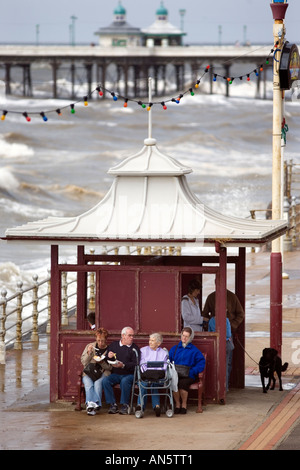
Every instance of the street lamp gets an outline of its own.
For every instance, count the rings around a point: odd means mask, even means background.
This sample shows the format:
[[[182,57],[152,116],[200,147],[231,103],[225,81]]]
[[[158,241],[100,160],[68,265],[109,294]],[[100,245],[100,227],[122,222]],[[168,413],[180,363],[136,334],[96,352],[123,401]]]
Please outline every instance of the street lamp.
[[[222,27],[220,24],[218,27],[218,38],[219,46],[221,46],[222,42]]]
[[[75,16],[73,15],[70,17],[72,21],[72,24],[70,25],[71,35],[71,42],[72,46],[75,46],[75,20],[79,19]]]
[[[181,19],[181,26],[180,26],[182,33],[184,30],[184,17],[186,13],[186,10],[184,9],[180,9],[179,12]]]
[[[40,25],[38,24],[36,24],[36,44],[38,47],[39,43],[39,39]]]

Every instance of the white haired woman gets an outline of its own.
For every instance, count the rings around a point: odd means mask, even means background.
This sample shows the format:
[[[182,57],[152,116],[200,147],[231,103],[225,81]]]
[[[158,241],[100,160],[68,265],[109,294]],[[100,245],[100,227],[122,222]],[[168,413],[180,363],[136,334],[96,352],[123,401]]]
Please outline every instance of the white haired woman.
[[[178,345],[172,347],[169,353],[169,357],[170,361],[175,363],[175,365],[182,365],[188,367],[187,375],[182,377],[178,373],[178,391],[173,393],[175,404],[175,414],[187,414],[187,403],[189,387],[196,379],[197,375],[204,370],[205,364],[205,358],[199,349],[191,343],[194,337],[194,332],[192,328],[188,327],[183,327],[181,334],[181,340]]]
[[[147,376],[157,372],[157,377],[159,380],[159,372],[162,372],[162,377],[164,377],[165,370],[168,357],[168,352],[164,349],[160,347],[163,341],[163,336],[159,333],[154,333],[149,336],[149,346],[144,347],[140,349],[141,355],[140,361],[142,384],[141,382],[140,393],[136,410],[141,410],[141,402],[140,395],[142,396],[142,401],[145,409],[146,405],[149,383],[146,382]],[[157,417],[161,416],[160,415],[160,398],[155,387],[159,386],[157,382],[152,382],[150,386],[152,390],[151,391],[152,406]],[[148,362],[152,362],[157,361],[164,362],[164,366],[163,369],[147,369],[146,364]]]

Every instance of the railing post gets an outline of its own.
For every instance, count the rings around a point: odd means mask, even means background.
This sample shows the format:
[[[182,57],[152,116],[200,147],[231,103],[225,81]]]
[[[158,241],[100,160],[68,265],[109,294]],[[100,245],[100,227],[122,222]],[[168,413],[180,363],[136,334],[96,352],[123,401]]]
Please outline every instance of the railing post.
[[[18,289],[17,300],[17,311],[16,332],[16,339],[14,343],[14,349],[18,350],[22,349],[22,313],[23,307],[22,305],[23,291],[22,289],[23,283],[22,281],[18,281],[17,285]]]
[[[67,307],[68,303],[67,286],[67,272],[62,272],[62,312],[61,325],[66,326],[68,325],[68,320]]]
[[[295,247],[297,246],[296,229],[296,197],[294,196],[292,197],[291,210],[291,228],[292,242],[292,246]]]
[[[37,342],[39,341],[38,330],[38,286],[37,279],[38,281],[38,277],[36,274],[32,276],[34,283],[33,291],[32,296],[33,311],[32,312],[32,328],[31,341],[33,342]]]
[[[96,273],[92,272],[90,274],[90,287],[89,306],[89,310],[90,312],[95,311],[95,274]],[[90,249],[90,253],[94,255],[95,251],[94,249]],[[91,265],[94,265],[94,261],[93,262],[92,260]]]
[[[50,277],[47,283],[47,292],[48,304],[47,308],[48,312],[47,324],[46,331],[47,334],[50,334],[51,328],[50,323],[51,325],[51,275],[50,270],[48,270]]]
[[[7,291],[4,289],[2,289],[1,292],[2,299],[0,303],[1,303],[2,307],[1,317],[0,334],[0,364],[5,364],[6,362],[6,352],[5,339],[6,329],[5,325],[6,319],[6,305],[7,301],[6,299]]]
[[[290,219],[289,215],[290,211],[290,206],[289,201],[287,196],[284,196],[283,207],[283,215],[284,219],[288,221],[288,227],[286,231],[285,235],[283,238],[283,250],[286,251],[292,251],[292,241],[290,235]]]

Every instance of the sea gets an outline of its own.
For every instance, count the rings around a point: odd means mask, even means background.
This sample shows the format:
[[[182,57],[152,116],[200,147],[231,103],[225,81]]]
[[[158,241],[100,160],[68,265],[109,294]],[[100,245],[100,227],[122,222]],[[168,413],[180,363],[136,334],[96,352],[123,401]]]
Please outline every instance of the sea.
[[[4,120],[0,120],[0,237],[5,236],[6,229],[51,216],[67,216],[78,215],[91,208],[101,200],[110,188],[114,178],[107,174],[110,168],[141,149],[148,134],[149,111],[143,108],[134,100],[125,108],[121,99],[114,101],[111,96],[104,100],[100,98],[89,100],[87,107],[82,100],[61,99],[57,100],[50,99],[41,92],[38,97],[26,98],[1,94],[0,101],[2,109],[9,110]],[[151,107],[152,133],[160,150],[192,168],[193,172],[187,176],[190,187],[203,203],[224,214],[246,218],[250,218],[250,210],[265,210],[271,201],[272,181],[272,118],[273,114],[272,83],[267,81],[267,99],[256,98],[256,85],[255,81],[230,84],[230,97],[225,97],[225,85],[221,83],[214,85],[214,94],[209,94],[209,84],[204,81],[193,95],[186,92],[179,103],[168,101],[165,111],[159,103]],[[32,281],[32,276],[37,273],[39,280],[48,276],[50,265],[50,247],[18,244],[9,245],[0,240],[0,292],[4,287],[9,294],[15,292],[18,279],[28,286]],[[288,128],[286,145],[283,149],[284,159],[300,163],[300,100],[293,101],[287,92],[285,102],[285,117]],[[65,247],[60,255],[66,262],[74,257],[74,247]],[[158,102],[177,96],[176,92],[167,96],[152,100]],[[61,116],[52,111],[57,108],[63,109]],[[22,112],[27,112],[31,119],[28,123]],[[44,112],[48,119],[44,121],[38,112]],[[71,113],[70,104],[75,103],[75,113]],[[258,212],[258,217],[265,217],[264,212]]]

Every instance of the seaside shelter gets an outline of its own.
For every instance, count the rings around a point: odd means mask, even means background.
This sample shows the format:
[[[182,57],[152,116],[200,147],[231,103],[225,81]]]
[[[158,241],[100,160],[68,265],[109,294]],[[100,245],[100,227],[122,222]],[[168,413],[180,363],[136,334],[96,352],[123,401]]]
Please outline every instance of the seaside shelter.
[[[222,215],[203,204],[190,189],[187,177],[193,170],[161,151],[150,130],[141,150],[110,169],[108,173],[113,179],[110,190],[98,204],[86,212],[74,217],[51,217],[8,229],[3,239],[8,243],[30,244],[33,250],[38,243],[51,246],[51,309],[50,402],[60,399],[73,400],[76,395],[77,372],[81,369],[80,356],[86,344],[93,341],[94,333],[90,330],[86,319],[89,308],[88,277],[92,273],[94,277],[96,326],[108,328],[111,341],[119,338],[121,329],[126,325],[135,329],[135,342],[141,347],[148,344],[149,333],[160,331],[164,338],[163,346],[169,348],[178,343],[182,326],[181,315],[181,298],[185,294],[189,281],[195,277],[202,281],[205,276],[211,276],[216,284],[216,332],[197,332],[193,342],[207,356],[205,397],[208,403],[226,403],[225,379],[226,375],[225,352],[227,267],[233,264],[235,276],[235,292],[245,308],[246,247],[261,246],[284,234],[287,227],[286,220],[252,220]],[[76,274],[77,290],[76,322],[72,325],[62,325],[62,276],[64,272]],[[238,331],[238,340],[234,352],[231,386],[243,388],[245,358],[243,348],[245,341],[245,325],[241,324]],[[59,253],[62,245],[73,245],[77,262],[69,263],[60,260]],[[231,248],[235,249],[235,255],[228,254]]]

